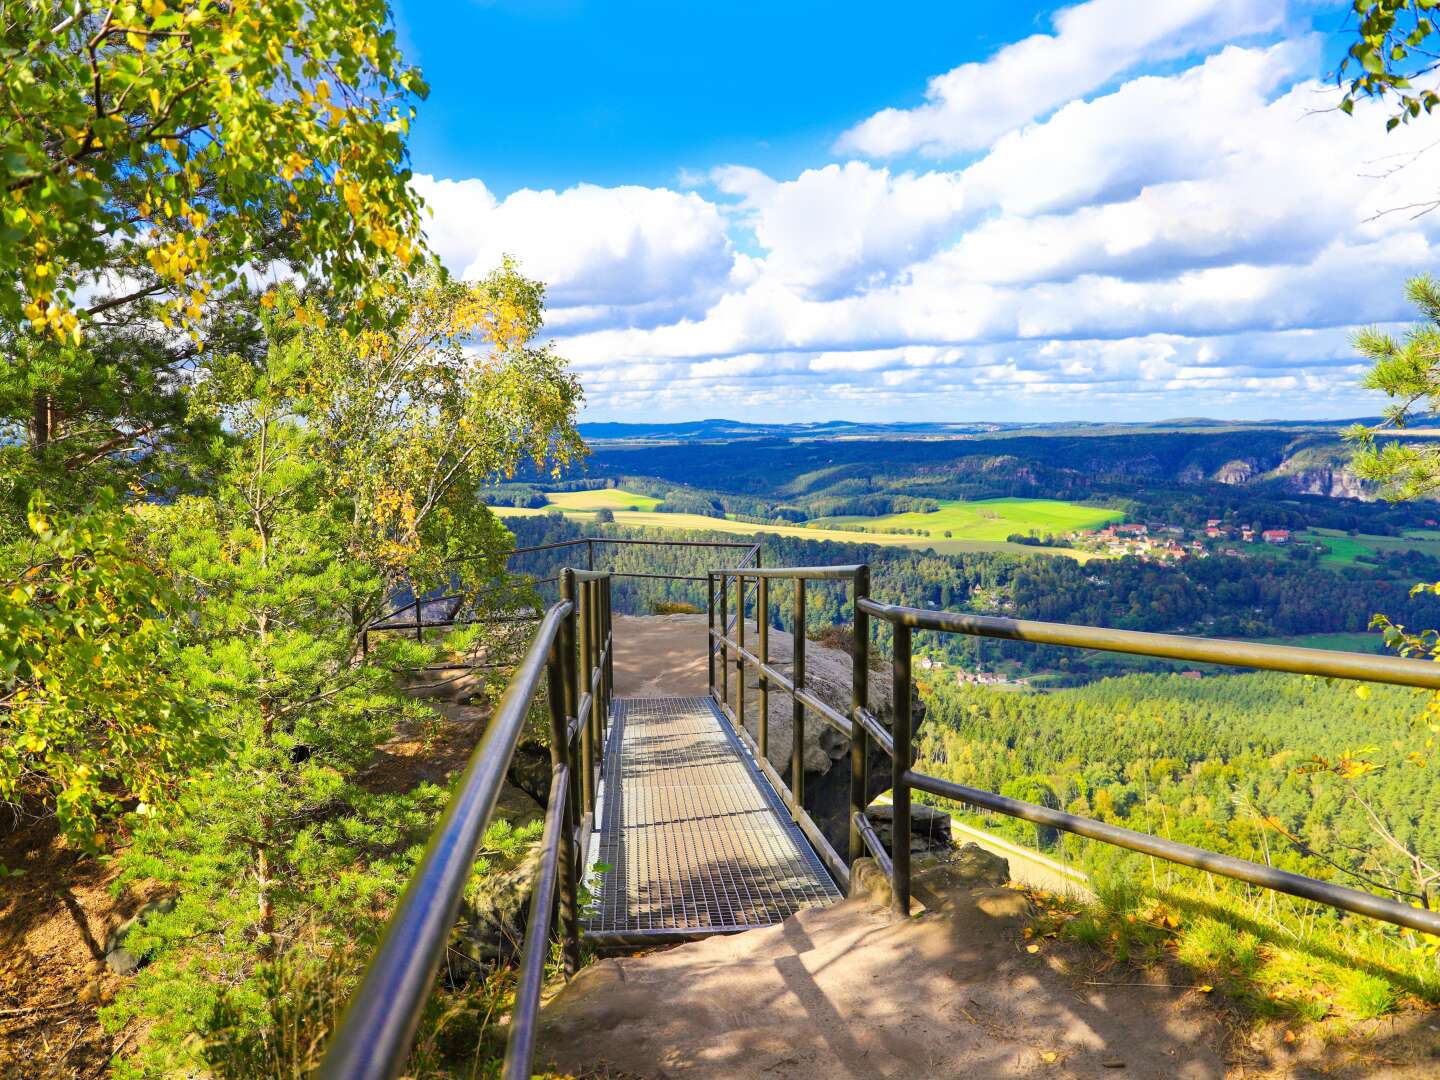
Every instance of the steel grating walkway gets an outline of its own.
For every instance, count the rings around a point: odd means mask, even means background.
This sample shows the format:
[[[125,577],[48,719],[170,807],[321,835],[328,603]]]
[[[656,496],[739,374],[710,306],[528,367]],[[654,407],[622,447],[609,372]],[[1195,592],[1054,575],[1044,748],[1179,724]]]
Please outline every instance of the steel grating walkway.
[[[610,867],[598,877],[597,897],[584,924],[587,934],[603,936],[691,936],[771,925],[804,908],[829,905],[842,899],[839,890],[738,738],[708,698],[616,699],[606,754],[601,816],[592,861]]]

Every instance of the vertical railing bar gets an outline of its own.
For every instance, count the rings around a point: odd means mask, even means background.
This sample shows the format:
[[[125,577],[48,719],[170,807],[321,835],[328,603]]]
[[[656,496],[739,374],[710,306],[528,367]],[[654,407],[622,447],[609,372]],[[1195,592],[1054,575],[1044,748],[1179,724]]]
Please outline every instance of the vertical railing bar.
[[[707,663],[708,685],[710,697],[714,698],[716,689],[715,668],[715,658],[716,648],[714,639],[715,623],[715,576],[713,572],[707,572],[707,601],[706,605],[708,630],[707,637]]]
[[[590,612],[592,639],[592,668],[587,673],[587,683],[595,696],[589,717],[592,750],[591,771],[588,775],[590,790],[586,808],[594,813],[597,786],[598,758],[604,754],[601,732],[606,701],[603,673],[602,597],[603,593],[603,580],[596,579],[591,582],[591,594],[593,606]]]
[[[729,703],[729,655],[728,638],[729,634],[728,623],[728,584],[725,576],[722,572],[719,579],[721,643],[721,700],[728,709]]]
[[[557,876],[563,873],[561,853],[568,844],[564,822],[568,809],[565,796],[569,773],[564,765],[557,765],[551,783],[540,863],[533,890],[533,901],[527,925],[519,968],[519,978],[512,1010],[501,1080],[528,1080],[537,1032],[540,1001],[543,987],[545,955],[549,947],[549,923]]]
[[[735,716],[738,724],[742,729],[746,726],[745,699],[745,668],[744,651],[739,651],[736,658],[737,687]],[[736,575],[736,594],[737,610],[736,615],[737,635],[736,639],[739,650],[745,650],[745,580],[743,575]]]
[[[607,737],[614,690],[614,645],[613,622],[613,578],[607,576],[605,580],[605,599],[604,612],[606,640],[606,670],[607,706],[602,719],[602,733]]]
[[[560,585],[562,599],[570,602],[572,607],[561,630],[566,666],[567,758],[573,765],[570,774],[570,802],[575,808],[575,816],[578,820],[584,813],[581,797],[581,778],[576,744],[568,738],[569,722],[579,716],[581,693],[580,683],[579,640],[579,598],[573,569],[567,567],[562,572]]]
[[[583,602],[580,618],[580,661],[579,665],[581,709],[589,698],[589,711],[580,731],[581,785],[581,806],[585,810],[594,812],[593,740],[593,722],[597,706],[592,690],[593,682],[591,677],[594,665],[593,608],[595,602],[593,581],[586,579],[580,582],[580,592]]]
[[[910,904],[910,866],[911,790],[905,775],[912,761],[911,734],[911,627],[896,622],[893,626],[892,692],[892,731],[894,739],[894,753],[892,763],[892,890],[894,911],[901,916],[908,916]]]
[[[868,780],[869,736],[859,718],[860,712],[869,708],[868,678],[869,674],[869,615],[860,609],[860,600],[869,596],[869,569],[866,564],[856,569],[853,585],[853,624],[851,711],[852,732],[850,762],[850,806],[849,861],[851,865],[866,854],[866,846],[856,815],[864,813],[868,807]],[[852,891],[856,879],[852,873]]]
[[[576,857],[575,828],[578,808],[567,797],[574,749],[569,736],[569,723],[566,708],[567,691],[563,639],[562,633],[552,649],[548,665],[548,693],[551,724],[551,770],[558,775],[563,769],[567,784],[557,790],[565,805],[560,827],[559,847],[560,877],[558,912],[562,932],[564,972],[568,978],[578,972],[580,959],[578,924],[578,861]],[[551,798],[558,796],[553,788]]]
[[[768,754],[768,725],[769,691],[768,678],[765,673],[765,666],[769,664],[769,621],[768,578],[762,577],[758,580],[756,613],[757,617],[759,658],[762,666],[758,674],[758,706],[757,743],[760,756],[765,759]]]
[[[796,577],[794,592],[794,616],[792,669],[792,679],[797,695],[792,696],[792,735],[790,787],[794,805],[792,814],[797,820],[804,807],[804,762],[805,708],[797,693],[805,688],[806,628],[806,580],[802,577]]]
[[[421,623],[421,603],[420,599],[417,595],[413,602],[415,613],[415,633],[417,642],[423,643],[423,627]]]

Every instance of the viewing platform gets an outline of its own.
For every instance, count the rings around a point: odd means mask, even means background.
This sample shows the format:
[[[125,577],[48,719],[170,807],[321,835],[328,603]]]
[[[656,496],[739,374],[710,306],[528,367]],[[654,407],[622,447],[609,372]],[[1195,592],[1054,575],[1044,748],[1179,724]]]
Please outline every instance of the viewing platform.
[[[776,924],[799,911],[839,902],[842,894],[749,753],[707,697],[615,699],[590,867],[609,867],[590,878],[599,900],[584,926],[586,935],[602,944],[644,943],[753,929]]]

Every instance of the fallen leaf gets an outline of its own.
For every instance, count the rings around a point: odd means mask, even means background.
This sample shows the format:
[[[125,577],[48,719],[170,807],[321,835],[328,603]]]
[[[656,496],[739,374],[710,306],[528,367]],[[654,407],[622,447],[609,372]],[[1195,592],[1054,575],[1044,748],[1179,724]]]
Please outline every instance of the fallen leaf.
[[[1042,1059],[1047,1063],[1053,1063],[1058,1059],[1058,1054],[1053,1051],[1046,1051],[1041,1054]]]
[[[1031,954],[1038,953],[1040,946],[1037,944],[1031,944],[1026,947],[1026,951]]]
[[[1213,985],[1206,984],[1197,987],[1198,992],[1206,994],[1213,992]]]

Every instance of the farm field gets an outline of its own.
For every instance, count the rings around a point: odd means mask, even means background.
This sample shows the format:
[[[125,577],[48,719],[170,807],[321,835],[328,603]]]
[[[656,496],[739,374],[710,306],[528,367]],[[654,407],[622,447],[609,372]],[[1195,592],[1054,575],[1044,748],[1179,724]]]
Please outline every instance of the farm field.
[[[564,510],[593,511],[608,509],[613,511],[630,510],[646,512],[653,511],[661,502],[659,498],[633,493],[617,488],[604,488],[591,490],[546,493],[549,503]]]
[[[1364,653],[1380,653],[1385,651],[1383,637],[1379,632],[1355,632],[1351,633],[1337,632],[1280,637],[1259,638],[1258,641],[1269,644],[1275,644],[1340,651]]]
[[[679,530],[700,530],[750,536],[763,533],[812,540],[897,546],[917,550],[932,549],[941,554],[958,554],[970,552],[1008,552],[1013,554],[1069,557],[1081,562],[1104,556],[1066,549],[1043,548],[1010,543],[1003,540],[929,538],[918,536],[836,530],[817,527],[758,524],[694,514],[614,510],[616,524],[634,527]],[[501,518],[543,515],[557,509],[572,519],[591,519],[597,511],[575,509],[554,505],[550,508],[491,507]]]
[[[1358,557],[1389,551],[1418,551],[1440,558],[1440,531],[1428,530],[1408,530],[1403,536],[1389,536],[1360,533],[1354,536],[1339,530],[1318,528],[1299,534],[1301,539],[1322,544],[1331,549],[1320,559],[1325,564],[1352,565]]]
[[[823,519],[816,526],[841,525],[876,530],[915,529],[927,532],[940,540],[948,530],[954,539],[978,541],[1003,541],[1014,533],[1061,534],[1081,529],[1094,529],[1124,519],[1120,511],[1058,500],[1002,498],[975,501],[943,500],[938,510],[927,513],[912,512],[871,517],[852,516]]]

